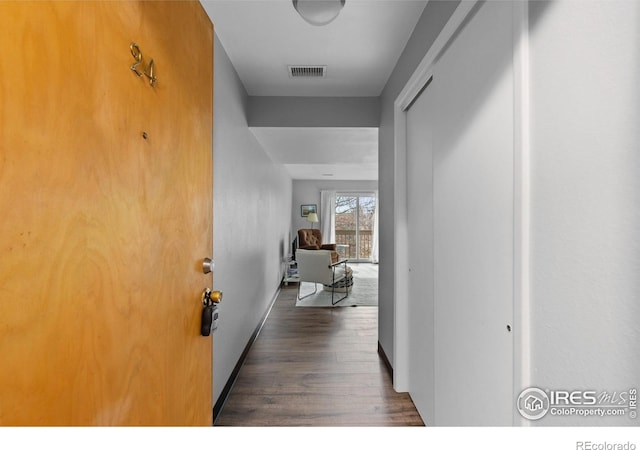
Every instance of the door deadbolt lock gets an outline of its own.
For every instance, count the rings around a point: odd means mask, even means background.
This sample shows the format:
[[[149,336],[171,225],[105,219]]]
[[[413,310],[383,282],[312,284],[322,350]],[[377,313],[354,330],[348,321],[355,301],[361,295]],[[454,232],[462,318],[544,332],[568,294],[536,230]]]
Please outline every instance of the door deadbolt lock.
[[[215,264],[212,259],[207,257],[208,258],[204,258],[202,266],[203,273],[206,274],[211,273],[214,269]]]

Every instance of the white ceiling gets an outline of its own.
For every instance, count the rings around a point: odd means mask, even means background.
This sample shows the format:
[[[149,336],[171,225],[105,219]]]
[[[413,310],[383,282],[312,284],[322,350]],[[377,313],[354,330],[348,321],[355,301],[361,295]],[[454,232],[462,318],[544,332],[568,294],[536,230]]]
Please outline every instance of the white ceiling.
[[[282,128],[261,127],[250,129],[274,161],[284,164],[293,179],[356,180],[378,180],[378,157],[377,153],[378,137],[378,128]]]
[[[200,0],[213,23],[217,35],[250,96],[305,96],[336,97],[379,96],[383,89],[426,4],[427,0],[348,0],[336,20],[326,26],[316,27],[305,22],[294,9],[291,0]],[[321,174],[334,173],[335,179],[377,179],[377,129],[374,140],[372,129],[305,129],[277,128],[261,129],[253,128],[254,134],[274,160],[285,164],[294,179],[327,179]],[[288,76],[288,65],[327,65],[327,77],[318,79],[295,79]],[[348,168],[351,175],[340,174]],[[354,162],[354,155],[361,159]]]

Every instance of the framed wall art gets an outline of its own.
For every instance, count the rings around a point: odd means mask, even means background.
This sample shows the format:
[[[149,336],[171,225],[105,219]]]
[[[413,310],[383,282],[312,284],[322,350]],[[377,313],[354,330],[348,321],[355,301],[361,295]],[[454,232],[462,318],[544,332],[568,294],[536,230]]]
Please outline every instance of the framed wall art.
[[[306,217],[311,213],[317,213],[317,205],[315,204],[307,204],[305,205],[301,205],[301,215],[302,217]]]

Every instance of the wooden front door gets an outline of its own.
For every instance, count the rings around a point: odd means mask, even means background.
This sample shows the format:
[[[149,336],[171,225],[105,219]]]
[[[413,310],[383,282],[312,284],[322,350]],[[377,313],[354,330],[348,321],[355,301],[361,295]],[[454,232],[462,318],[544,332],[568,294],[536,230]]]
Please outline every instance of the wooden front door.
[[[60,2],[0,2],[0,342],[0,425],[212,425],[212,338],[200,336],[201,292],[212,284],[211,275],[202,274],[202,258],[212,256],[212,222],[213,27],[199,2]],[[137,61],[133,56],[140,54],[139,77],[130,67]],[[151,58],[156,81],[152,86],[149,75]]]

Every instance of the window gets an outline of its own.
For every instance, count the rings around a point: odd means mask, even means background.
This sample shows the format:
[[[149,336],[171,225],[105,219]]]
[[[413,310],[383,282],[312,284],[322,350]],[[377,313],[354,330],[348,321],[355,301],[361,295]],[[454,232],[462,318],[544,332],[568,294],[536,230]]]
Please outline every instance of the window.
[[[335,233],[339,252],[342,257],[354,261],[370,261],[375,244],[374,240],[375,236],[374,229],[375,225],[376,195],[372,193],[337,193],[336,198]]]

